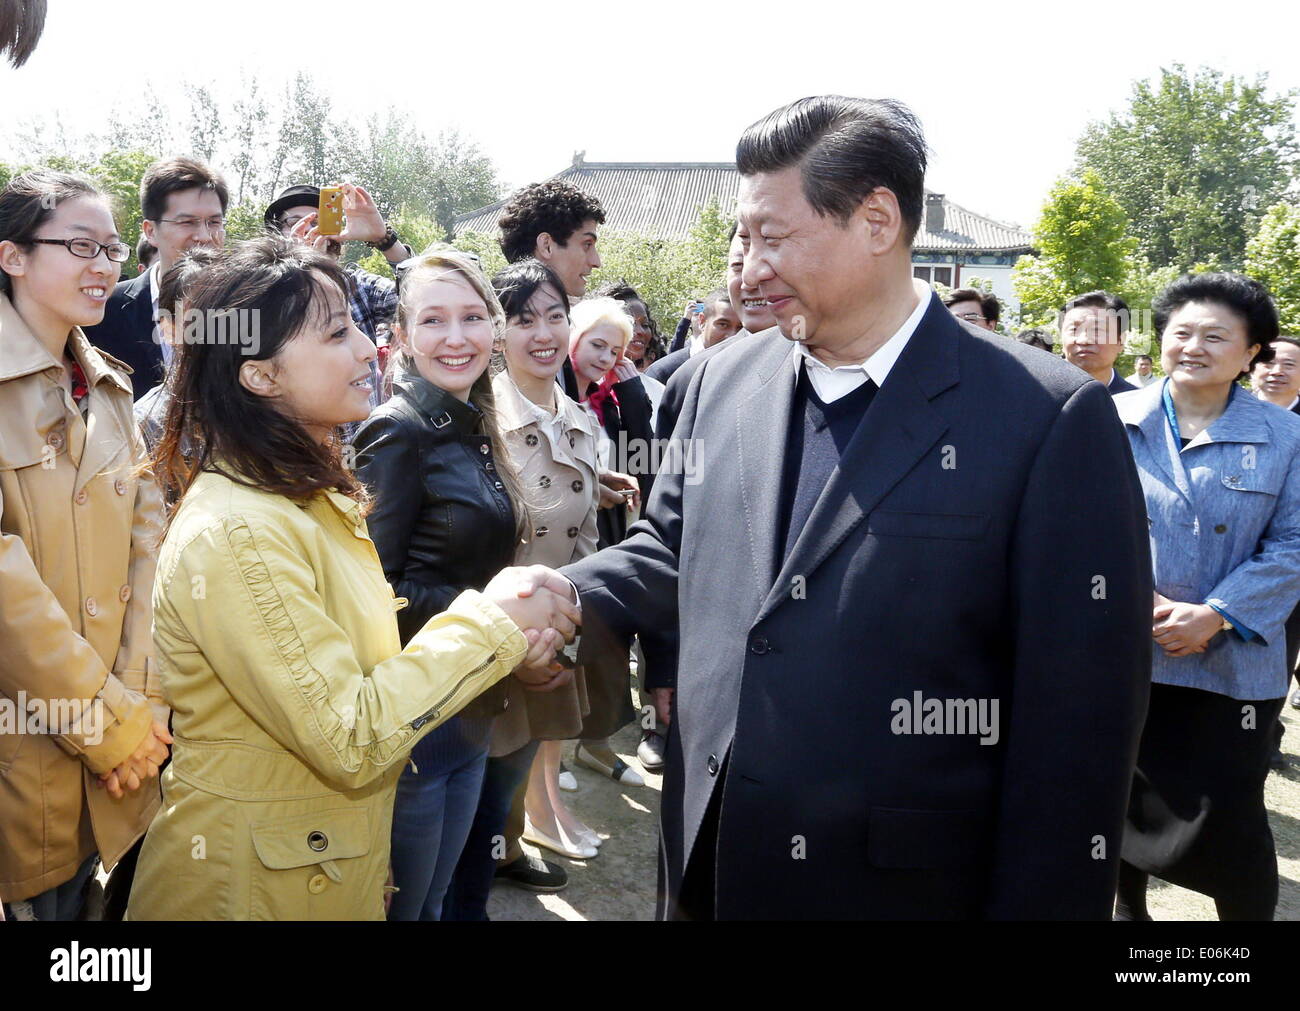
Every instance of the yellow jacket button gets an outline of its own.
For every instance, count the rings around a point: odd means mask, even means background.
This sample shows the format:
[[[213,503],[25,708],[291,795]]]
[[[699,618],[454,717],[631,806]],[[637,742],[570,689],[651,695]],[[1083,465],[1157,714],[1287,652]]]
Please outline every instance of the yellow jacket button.
[[[118,495],[125,495],[127,489],[126,482],[119,478],[114,481],[114,489]]]
[[[131,598],[132,592],[130,585],[123,585],[119,592],[119,600],[124,603],[129,602]]]
[[[77,505],[85,505],[88,500],[88,493],[83,489],[77,493],[74,500]]]
[[[319,894],[324,891],[327,886],[327,877],[323,874],[316,874],[308,881],[308,889],[311,894]]]
[[[98,612],[98,607],[97,603],[93,597],[88,597],[85,602],[84,606],[87,614],[92,617],[96,616]]]

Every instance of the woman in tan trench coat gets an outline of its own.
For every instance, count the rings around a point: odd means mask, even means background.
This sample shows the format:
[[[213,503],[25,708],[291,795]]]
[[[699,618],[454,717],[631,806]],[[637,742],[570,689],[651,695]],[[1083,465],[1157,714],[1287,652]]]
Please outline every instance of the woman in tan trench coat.
[[[98,322],[130,249],[119,240],[108,204],[87,179],[38,169],[13,179],[0,196],[0,707],[0,896],[16,919],[75,919],[97,853],[110,869],[143,834],[159,802],[157,771],[167,754],[166,712],[151,659],[150,604],[161,501],[152,478],[137,473],[145,452],[133,421],[129,368],[91,346],[80,328]]]
[[[128,912],[131,919],[381,919],[395,784],[413,744],[527,657],[538,661],[574,630],[577,608],[545,587],[523,600],[515,594],[529,570],[507,569],[480,593],[465,592],[400,648],[395,612],[403,605],[388,586],[362,517],[361,488],[343,464],[334,429],[368,414],[368,375],[376,348],[352,323],[345,302],[346,279],[333,259],[281,238],[263,238],[241,244],[224,254],[191,284],[186,304],[199,323],[220,313],[226,337],[184,344],[171,377],[174,395],[155,457],[164,489],[181,493],[159,557],[154,632],[165,694],[174,709],[174,760],[163,775],[164,805],[145,838]],[[229,338],[230,321],[258,321],[253,331]]]

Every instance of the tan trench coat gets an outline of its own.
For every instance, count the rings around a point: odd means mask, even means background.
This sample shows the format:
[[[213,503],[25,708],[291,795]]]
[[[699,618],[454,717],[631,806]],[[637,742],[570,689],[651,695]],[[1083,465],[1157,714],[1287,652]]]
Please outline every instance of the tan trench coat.
[[[69,343],[91,389],[86,420],[63,388],[63,367],[29,330],[6,296],[0,295],[0,702],[12,709],[24,699],[29,713],[57,702],[66,716],[83,717],[58,733],[16,733],[0,722],[0,898],[13,903],[71,880],[81,862],[97,851],[110,868],[145,831],[160,801],[156,780],[116,801],[98,786],[97,774],[112,770],[140,745],[154,718],[167,722],[159,685],[152,666],[151,595],[162,499],[152,478],[136,476],[145,451],[133,418],[129,368],[92,347],[78,328]]]
[[[516,555],[515,565],[539,564],[557,568],[595,552],[597,540],[596,511],[599,505],[594,421],[557,387],[557,396],[563,416],[556,452],[532,412],[530,405],[504,370],[493,378],[495,401],[510,459],[518,473],[529,507],[533,530]],[[578,736],[589,707],[584,673],[580,666],[571,684],[548,693],[526,691],[517,680],[508,684],[508,704],[493,722],[490,754],[497,757],[512,753],[533,740],[565,740]]]
[[[205,472],[183,497],[160,554],[155,597],[155,642],[165,695],[175,709],[173,761],[163,775],[164,806],[146,836],[128,909],[130,919],[382,919],[393,804],[398,776],[416,742],[513,669],[526,651],[524,636],[504,612],[478,593],[467,590],[401,648],[395,612],[405,601],[394,597],[356,503],[338,493],[321,494],[304,506]]]

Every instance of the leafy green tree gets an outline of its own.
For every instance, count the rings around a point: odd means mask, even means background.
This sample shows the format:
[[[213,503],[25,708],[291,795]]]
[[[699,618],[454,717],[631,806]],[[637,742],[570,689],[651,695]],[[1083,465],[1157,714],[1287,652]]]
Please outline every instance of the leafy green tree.
[[[185,89],[190,101],[190,114],[189,131],[190,149],[194,157],[209,163],[214,161],[223,135],[221,111],[216,101],[207,87],[187,84]]]
[[[146,85],[144,92],[129,103],[118,103],[110,113],[107,134],[101,139],[99,147],[111,150],[142,150],[156,158],[176,151],[175,139],[171,111],[167,103],[161,100],[151,85]]]
[[[232,174],[229,180],[232,202],[237,205],[266,196],[268,203],[271,195],[261,189],[261,176],[265,169],[265,152],[259,142],[268,132],[269,110],[258,79],[254,77],[241,81],[240,97],[233,102],[228,120],[233,125],[228,137],[231,154],[229,165]]]
[[[111,150],[103,154],[96,165],[87,167],[90,173],[99,183],[110,199],[119,236],[134,249],[140,235],[142,214],[139,192],[141,177],[154,158],[151,153],[139,150],[117,151]],[[122,277],[130,277],[135,271],[136,263],[133,251],[132,257],[122,268]]]
[[[442,240],[442,230],[440,226],[415,208],[403,207],[396,214],[390,215],[388,221],[404,242],[410,246],[414,253],[419,254],[431,244]],[[357,257],[358,266],[365,270],[393,279],[394,275],[390,264],[382,252],[354,242],[345,253],[345,258]]]
[[[1277,306],[1283,332],[1292,335],[1300,333],[1300,205],[1282,202],[1271,206],[1261,220],[1258,230],[1248,243],[1246,254],[1246,272],[1267,287],[1273,296]]]
[[[1136,81],[1127,111],[1088,126],[1077,146],[1078,169],[1093,169],[1127,212],[1141,251],[1153,265],[1187,269],[1194,263],[1215,260],[1231,267],[1242,263],[1248,238],[1253,233],[1263,209],[1279,201],[1296,175],[1298,152],[1293,115],[1296,90],[1269,97],[1266,93],[1267,74],[1250,81],[1204,68],[1192,74],[1176,63],[1172,70],[1162,70],[1158,81]]]
[[[1054,322],[1061,305],[1072,296],[1099,288],[1121,293],[1127,286],[1138,242],[1129,235],[1129,221],[1119,201],[1107,190],[1098,173],[1085,169],[1078,178],[1063,178],[1053,185],[1033,233],[1040,256],[1021,256],[1012,271],[1012,285],[1021,301],[1021,322],[1031,326]]]
[[[225,240],[227,244],[261,236],[266,230],[263,216],[264,208],[259,202],[234,203],[232,198],[232,202],[227,211]]]
[[[734,215],[724,214],[716,198],[698,210],[698,215],[683,245],[681,267],[686,273],[699,278],[717,278],[717,284],[725,283],[729,245],[729,234],[734,222]]]
[[[489,278],[507,265],[497,236],[479,232],[466,232],[455,238],[453,245],[458,249],[476,254],[479,258],[480,266]]]

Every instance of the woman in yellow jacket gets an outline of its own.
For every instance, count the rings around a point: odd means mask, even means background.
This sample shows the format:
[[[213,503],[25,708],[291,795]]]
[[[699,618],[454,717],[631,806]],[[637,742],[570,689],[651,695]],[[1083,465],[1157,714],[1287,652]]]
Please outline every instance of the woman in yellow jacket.
[[[76,919],[97,854],[109,869],[141,838],[160,801],[156,778],[167,753],[166,713],[151,658],[151,595],[162,500],[151,477],[137,474],[145,452],[133,421],[129,368],[92,347],[80,328],[99,321],[130,248],[119,239],[107,202],[86,178],[36,169],[13,179],[0,194],[0,896],[13,919]]]
[[[172,762],[163,775],[164,804],[144,843],[128,913],[130,919],[382,919],[393,799],[400,772],[414,743],[523,661],[551,655],[579,618],[564,585],[516,596],[529,570],[507,569],[480,593],[466,591],[401,648],[395,613],[404,603],[390,589],[363,520],[363,492],[344,463],[334,429],[367,416],[373,343],[352,324],[345,298],[346,278],[332,259],[277,237],[237,245],[204,271],[187,292],[187,340],[173,366],[173,395],[155,461],[164,489],[180,496],[159,557],[155,599],[155,639],[165,694],[174,709]]]

